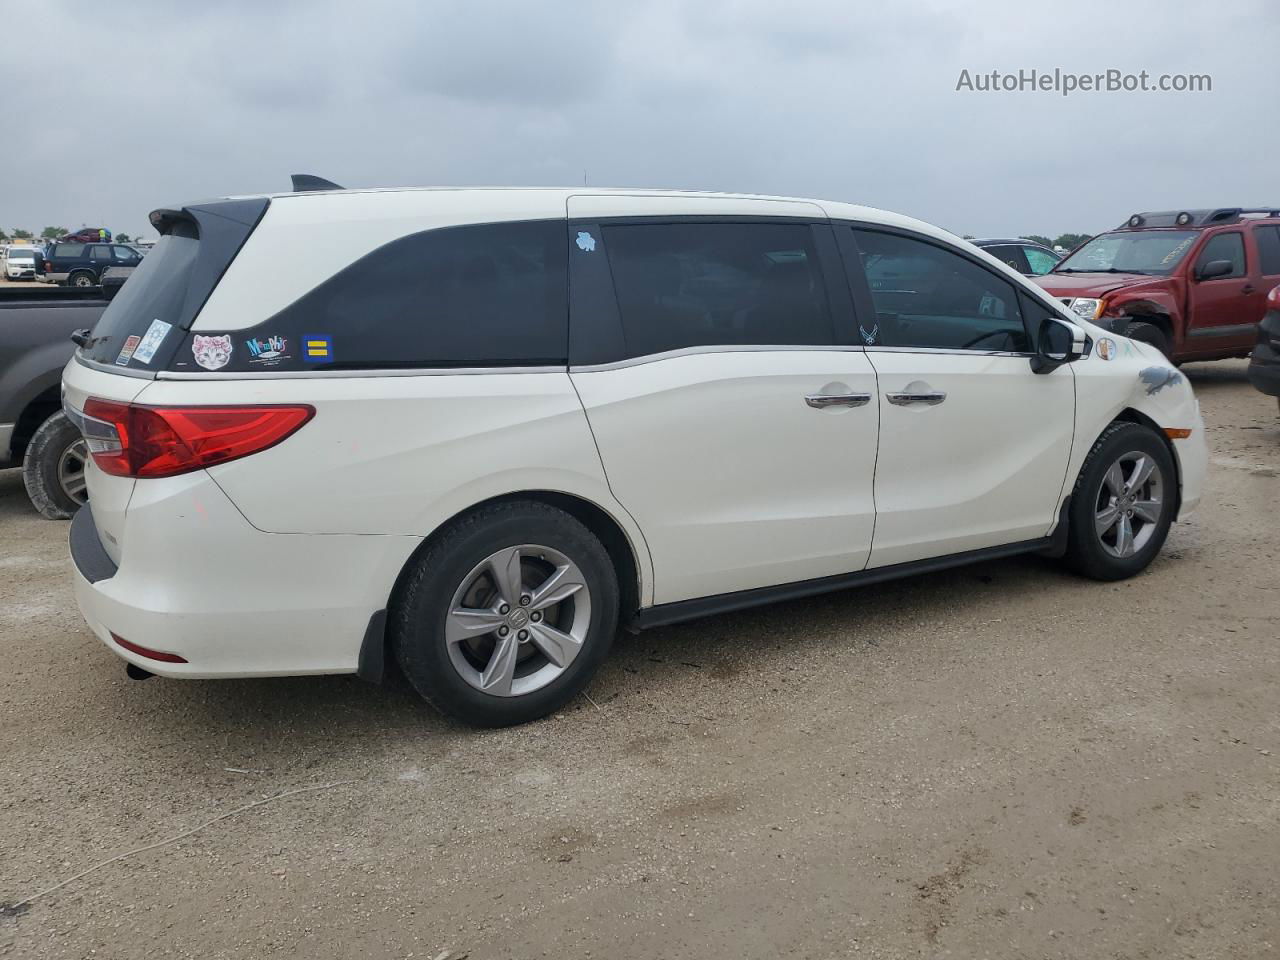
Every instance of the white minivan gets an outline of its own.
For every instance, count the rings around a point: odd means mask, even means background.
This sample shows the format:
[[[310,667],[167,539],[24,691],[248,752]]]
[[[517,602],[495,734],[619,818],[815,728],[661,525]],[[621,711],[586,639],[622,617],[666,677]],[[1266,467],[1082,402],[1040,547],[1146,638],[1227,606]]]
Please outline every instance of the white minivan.
[[[1062,556],[1077,572],[1106,581],[1134,575],[1153,561],[1175,519],[1197,505],[1206,467],[1204,429],[1190,385],[1154,349],[1083,323],[1023,276],[950,233],[909,218],[844,203],[768,197],[580,188],[329,190],[230,199],[152,213],[160,239],[64,371],[64,405],[90,446],[89,503],[71,526],[77,600],[91,629],[138,674],[193,678],[352,673],[378,681],[393,662],[435,707],[477,725],[505,725],[546,715],[583,690],[621,628],[636,629],[985,559],[1034,552]]]

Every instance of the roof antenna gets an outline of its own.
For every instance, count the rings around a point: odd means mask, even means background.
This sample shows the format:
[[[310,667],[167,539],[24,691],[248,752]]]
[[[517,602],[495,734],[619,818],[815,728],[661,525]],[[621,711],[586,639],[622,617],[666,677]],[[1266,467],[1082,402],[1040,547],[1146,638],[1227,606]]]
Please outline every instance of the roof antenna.
[[[308,174],[293,174],[291,178],[293,192],[340,190],[345,189],[334,182],[320,177]]]
[[[583,183],[584,187],[588,185],[588,180],[587,171],[588,170],[584,169],[583,176]]]

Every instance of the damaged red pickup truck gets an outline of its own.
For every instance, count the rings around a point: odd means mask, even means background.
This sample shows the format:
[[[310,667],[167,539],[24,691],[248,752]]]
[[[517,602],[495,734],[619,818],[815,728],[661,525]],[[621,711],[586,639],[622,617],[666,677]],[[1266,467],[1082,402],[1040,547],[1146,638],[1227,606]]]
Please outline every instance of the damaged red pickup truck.
[[[1032,279],[1061,300],[1077,315],[1122,335],[1154,345],[1175,362],[1247,356],[1254,345],[1269,291],[1280,282],[1280,207],[1254,209],[1236,208],[1137,213],[1118,229],[1097,236],[1075,250],[1049,273]]]

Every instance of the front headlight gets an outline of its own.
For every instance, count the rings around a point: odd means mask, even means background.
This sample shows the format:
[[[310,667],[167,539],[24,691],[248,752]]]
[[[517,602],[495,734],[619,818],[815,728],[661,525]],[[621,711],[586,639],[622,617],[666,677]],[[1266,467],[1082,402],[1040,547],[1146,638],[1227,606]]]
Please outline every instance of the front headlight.
[[[1069,305],[1069,309],[1079,317],[1091,321],[1095,319],[1101,312],[1103,300],[1094,298],[1074,298]]]

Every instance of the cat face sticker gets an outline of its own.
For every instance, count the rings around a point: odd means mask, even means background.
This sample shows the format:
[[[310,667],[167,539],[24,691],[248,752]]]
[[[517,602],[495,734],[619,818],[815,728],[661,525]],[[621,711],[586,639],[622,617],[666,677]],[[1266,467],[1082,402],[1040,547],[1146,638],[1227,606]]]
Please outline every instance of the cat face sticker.
[[[192,350],[196,364],[208,370],[217,370],[226,366],[232,355],[232,343],[230,335],[211,336],[193,335]]]

